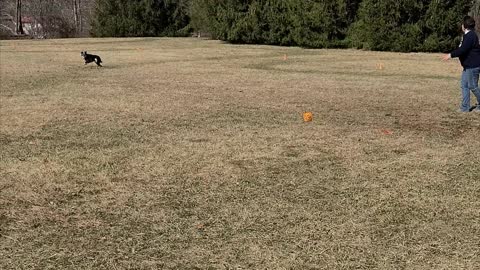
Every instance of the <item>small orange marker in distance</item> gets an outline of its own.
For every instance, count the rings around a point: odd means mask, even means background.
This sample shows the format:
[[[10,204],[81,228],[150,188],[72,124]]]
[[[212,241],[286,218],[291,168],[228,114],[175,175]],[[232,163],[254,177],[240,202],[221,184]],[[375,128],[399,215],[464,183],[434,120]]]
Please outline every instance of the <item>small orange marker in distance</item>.
[[[283,59],[285,61],[286,61],[288,57],[287,58],[287,54],[284,54]]]
[[[303,118],[304,122],[311,122],[313,120],[313,116],[312,112],[304,112],[303,114]]]
[[[384,64],[382,63],[377,63],[376,65],[376,69],[379,70],[383,70],[384,68]]]

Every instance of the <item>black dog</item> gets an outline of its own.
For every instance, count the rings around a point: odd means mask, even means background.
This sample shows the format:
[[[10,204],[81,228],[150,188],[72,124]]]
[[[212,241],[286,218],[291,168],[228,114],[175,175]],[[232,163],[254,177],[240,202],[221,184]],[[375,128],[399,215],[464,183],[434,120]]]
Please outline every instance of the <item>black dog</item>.
[[[102,64],[102,62],[101,58],[97,55],[88,54],[87,51],[82,51],[81,54],[85,61],[85,65],[89,64],[87,63],[95,62],[97,65],[98,66],[102,67],[101,62]]]

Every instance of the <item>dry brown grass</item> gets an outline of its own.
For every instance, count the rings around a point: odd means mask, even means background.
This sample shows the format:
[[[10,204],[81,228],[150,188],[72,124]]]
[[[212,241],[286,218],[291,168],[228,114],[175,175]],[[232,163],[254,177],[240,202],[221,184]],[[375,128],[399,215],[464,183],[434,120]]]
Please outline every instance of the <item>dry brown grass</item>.
[[[79,39],[36,41],[1,41],[0,46],[1,77],[0,188],[0,269],[450,269],[480,269],[480,114],[458,114],[456,110],[459,100],[459,63],[442,63],[436,54],[407,54],[368,52],[351,50],[311,50],[262,46],[237,46],[196,39],[152,39]],[[79,53],[86,49],[103,57],[105,67],[84,66]],[[302,123],[303,111],[314,112],[314,122]],[[382,62],[384,69],[375,69]]]

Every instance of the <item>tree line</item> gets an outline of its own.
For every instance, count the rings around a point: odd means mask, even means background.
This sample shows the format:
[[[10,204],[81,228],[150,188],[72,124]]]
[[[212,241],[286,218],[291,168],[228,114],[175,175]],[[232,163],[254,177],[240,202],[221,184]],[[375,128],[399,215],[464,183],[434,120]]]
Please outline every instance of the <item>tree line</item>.
[[[215,38],[233,43],[262,44],[297,46],[316,48],[345,48],[350,47],[374,50],[411,52],[412,51],[446,51],[458,45],[460,33],[460,22],[467,13],[479,15],[479,0],[473,0],[297,0],[98,0],[92,30],[93,36],[180,36],[187,35],[193,31],[208,32]]]
[[[309,47],[310,48],[356,48],[389,51],[446,51],[458,45],[460,34],[460,22],[466,14],[477,16],[480,25],[480,0],[240,0],[54,0],[23,0],[26,12],[39,18],[53,31],[64,31],[63,36],[76,35],[90,35],[98,37],[171,36],[186,36],[196,32],[208,33],[214,38],[233,43],[262,44]],[[5,0],[17,3],[22,0]]]

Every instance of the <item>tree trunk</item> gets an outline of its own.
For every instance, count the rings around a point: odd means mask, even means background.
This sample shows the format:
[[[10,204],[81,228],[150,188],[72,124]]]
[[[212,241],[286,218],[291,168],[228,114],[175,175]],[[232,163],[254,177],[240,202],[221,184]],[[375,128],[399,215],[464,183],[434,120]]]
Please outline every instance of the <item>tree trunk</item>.
[[[73,0],[73,9],[74,15],[75,29],[78,35],[80,29],[79,28],[79,13],[78,8],[79,6],[77,0]]]
[[[24,33],[22,22],[22,18],[21,7],[22,3],[21,0],[17,0],[16,3],[16,33],[21,35],[25,34]]]
[[[78,9],[79,25],[79,29],[81,34],[83,31],[83,24],[82,11],[82,7],[81,9],[82,5],[81,0],[77,0],[78,2]]]

